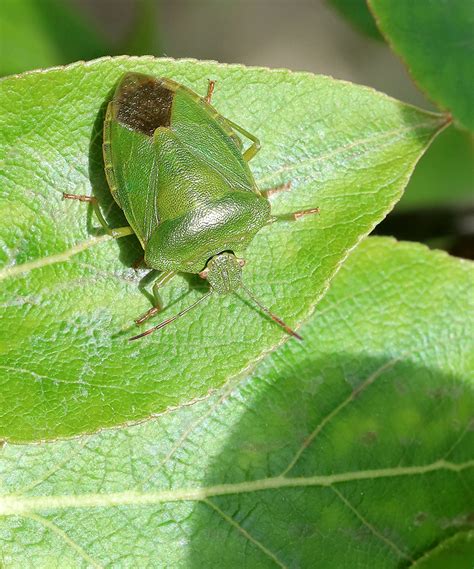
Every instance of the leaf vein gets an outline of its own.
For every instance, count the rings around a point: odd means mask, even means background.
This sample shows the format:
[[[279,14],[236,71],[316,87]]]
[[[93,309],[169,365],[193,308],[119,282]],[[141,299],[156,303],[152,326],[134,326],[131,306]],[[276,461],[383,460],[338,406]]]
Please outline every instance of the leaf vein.
[[[391,130],[378,135],[358,139],[350,143],[328,151],[327,153],[299,161],[299,162],[283,166],[279,169],[274,171],[269,175],[256,180],[258,185],[267,183],[282,174],[296,170],[299,168],[318,163],[363,145],[372,143],[377,150],[381,148],[380,140],[390,139],[389,143],[385,146],[393,142],[392,137],[396,135],[411,131],[415,132],[418,129],[425,128],[429,129],[427,136],[432,137],[433,123],[422,122],[418,124]]]
[[[229,516],[216,505],[208,499],[204,499],[202,502],[206,504],[223,518],[227,522],[253,544],[264,553],[281,568],[286,569],[288,568],[280,561],[275,554],[259,541],[255,538],[246,530],[231,517]]]
[[[391,540],[384,535],[363,516],[337,488],[332,487],[332,489],[349,510],[354,513],[355,516],[379,539],[396,552],[398,556],[409,561],[413,562],[413,559],[409,555],[404,552]]]
[[[63,530],[55,524],[43,517],[32,513],[23,513],[22,517],[28,518],[42,525],[58,536],[72,549],[77,553],[88,563],[96,569],[103,569],[103,566],[95,561],[90,555]]]
[[[87,241],[78,244],[60,253],[47,256],[21,264],[6,267],[0,271],[0,280],[2,280],[26,272],[49,265],[67,261],[72,257],[93,246],[102,242],[113,239],[114,238],[108,235],[104,235],[99,237],[95,237]]]
[[[307,448],[311,445],[319,434],[327,425],[334,418],[353,401],[355,400],[357,396],[374,382],[380,376],[402,358],[402,356],[398,356],[390,360],[376,370],[363,382],[355,389],[350,392],[349,396],[345,399],[321,420],[308,437],[307,436],[294,456],[285,469],[281,472],[280,476],[284,477],[291,471]]]

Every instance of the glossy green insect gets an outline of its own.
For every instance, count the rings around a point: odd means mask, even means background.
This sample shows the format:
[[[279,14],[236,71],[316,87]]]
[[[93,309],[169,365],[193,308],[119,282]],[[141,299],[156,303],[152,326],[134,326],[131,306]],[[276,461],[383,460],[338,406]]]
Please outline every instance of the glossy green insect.
[[[107,225],[95,197],[67,194],[63,197],[91,203],[100,222],[110,235],[117,238],[135,233],[144,250],[144,260],[147,267],[161,272],[153,287],[155,305],[135,322],[140,325],[162,309],[158,290],[180,272],[196,273],[209,282],[211,290],[196,302],[176,315],[130,339],[134,340],[147,335],[182,316],[212,293],[227,294],[239,289],[245,291],[258,306],[289,333],[298,338],[297,334],[259,302],[242,282],[243,259],[238,259],[233,252],[243,250],[263,226],[280,220],[289,221],[319,211],[315,208],[273,217],[268,197],[273,193],[287,189],[289,185],[264,191],[258,189],[248,164],[261,147],[257,138],[217,112],[211,105],[214,82],[210,81],[206,97],[201,97],[190,89],[167,78],[157,78],[133,72],[123,76],[108,107],[104,124],[103,151],[106,175],[112,195],[124,212],[130,226],[112,229]],[[252,142],[245,151],[238,132]]]

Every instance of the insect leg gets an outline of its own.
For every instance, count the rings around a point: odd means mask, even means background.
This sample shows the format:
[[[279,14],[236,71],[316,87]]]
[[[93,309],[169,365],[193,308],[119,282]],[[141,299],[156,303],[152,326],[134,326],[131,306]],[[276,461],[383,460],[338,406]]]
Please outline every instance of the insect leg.
[[[118,238],[129,235],[134,233],[131,227],[127,226],[118,228],[111,228],[107,223],[100,209],[98,202],[96,198],[92,196],[63,193],[63,199],[72,199],[84,202],[90,203],[92,206],[97,218],[102,226],[106,231],[110,235],[115,238]]]
[[[215,86],[216,81],[212,80],[208,80],[208,88],[207,93],[205,99],[206,103],[210,104],[211,102],[212,96]]]
[[[275,215],[271,217],[269,223],[272,223],[282,221],[296,221],[305,216],[308,215],[319,213],[319,208],[309,208],[311,209],[300,210],[293,212],[287,214]]]
[[[243,157],[246,162],[250,161],[257,153],[260,150],[261,146],[260,142],[258,138],[235,123],[226,118],[226,121],[236,130],[242,134],[247,138],[252,141],[252,145],[243,153]]]
[[[139,325],[146,321],[158,313],[162,308],[162,304],[161,299],[159,293],[159,289],[167,283],[172,277],[176,275],[176,272],[172,271],[166,271],[161,273],[152,288],[154,299],[154,304],[156,304],[134,322]]]
[[[273,195],[281,192],[290,190],[291,188],[291,182],[287,182],[278,186],[272,187],[274,188],[269,188],[264,190],[260,190],[261,194],[266,197],[268,198]]]

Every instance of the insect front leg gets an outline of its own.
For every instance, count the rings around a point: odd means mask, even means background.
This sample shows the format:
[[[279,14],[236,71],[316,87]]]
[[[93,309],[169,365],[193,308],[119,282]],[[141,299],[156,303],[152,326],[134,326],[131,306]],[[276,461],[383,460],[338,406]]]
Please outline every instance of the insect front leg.
[[[162,304],[161,299],[159,293],[159,289],[171,280],[177,273],[173,271],[166,271],[161,273],[158,278],[155,282],[152,288],[153,295],[154,299],[154,306],[151,308],[139,318],[135,320],[136,325],[140,325],[154,316],[162,309]]]
[[[122,227],[118,228],[111,228],[107,223],[100,209],[98,202],[96,198],[92,196],[63,193],[63,199],[69,199],[76,200],[84,202],[91,204],[98,220],[102,226],[111,237],[118,238],[132,234],[134,233],[133,229],[129,226]]]

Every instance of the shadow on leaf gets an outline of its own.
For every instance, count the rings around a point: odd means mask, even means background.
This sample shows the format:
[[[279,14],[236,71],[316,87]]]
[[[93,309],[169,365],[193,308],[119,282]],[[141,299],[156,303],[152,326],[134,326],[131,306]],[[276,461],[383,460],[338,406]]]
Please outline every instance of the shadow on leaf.
[[[193,517],[195,522],[189,566],[256,567],[373,567],[376,557],[378,567],[397,568],[406,567],[447,538],[472,526],[473,502],[469,504],[468,471],[461,467],[470,460],[466,452],[474,436],[472,429],[473,392],[467,383],[433,369],[423,368],[409,359],[392,360],[345,354],[332,354],[320,360],[306,352],[304,359],[283,356],[267,372],[255,377],[228,399],[227,409],[241,408],[238,421],[222,451],[217,455],[202,484],[209,496],[196,504]],[[228,424],[225,412],[219,414],[219,424]],[[308,348],[298,346],[290,350],[300,353]]]

